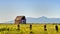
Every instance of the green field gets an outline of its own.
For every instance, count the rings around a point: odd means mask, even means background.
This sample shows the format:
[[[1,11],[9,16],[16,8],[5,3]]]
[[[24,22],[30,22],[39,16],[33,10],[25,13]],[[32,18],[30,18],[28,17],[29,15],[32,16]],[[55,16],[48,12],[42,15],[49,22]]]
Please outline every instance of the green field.
[[[21,30],[18,30],[17,24],[0,24],[0,34],[60,34],[60,25],[57,25],[58,26],[58,32],[57,32],[55,27],[56,25],[54,24],[46,24],[46,28],[47,30],[45,32],[44,28],[44,24],[32,24],[32,29],[30,31],[30,24],[19,24],[20,27],[18,28]]]

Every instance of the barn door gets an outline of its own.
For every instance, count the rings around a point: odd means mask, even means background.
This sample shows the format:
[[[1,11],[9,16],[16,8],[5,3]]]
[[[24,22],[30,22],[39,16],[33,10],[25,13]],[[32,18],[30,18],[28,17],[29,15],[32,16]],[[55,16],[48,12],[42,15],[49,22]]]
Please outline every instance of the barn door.
[[[22,23],[25,23],[25,20],[22,20]]]

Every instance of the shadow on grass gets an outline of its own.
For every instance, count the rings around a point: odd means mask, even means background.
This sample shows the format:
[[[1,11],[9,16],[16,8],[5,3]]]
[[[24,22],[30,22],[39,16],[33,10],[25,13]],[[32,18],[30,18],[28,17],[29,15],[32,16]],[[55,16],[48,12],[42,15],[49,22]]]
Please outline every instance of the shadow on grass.
[[[35,33],[31,31],[30,34],[34,34]]]

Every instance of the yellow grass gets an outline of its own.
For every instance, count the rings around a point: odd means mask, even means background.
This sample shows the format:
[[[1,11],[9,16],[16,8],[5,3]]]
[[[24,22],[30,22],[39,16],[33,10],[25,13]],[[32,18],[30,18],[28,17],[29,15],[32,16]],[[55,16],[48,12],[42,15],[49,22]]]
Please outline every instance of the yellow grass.
[[[60,34],[60,25],[58,25],[58,32],[56,31],[55,26],[56,25],[48,24],[46,26],[47,31],[44,31],[44,24],[32,24],[32,30],[30,30],[30,24],[19,24],[20,26],[20,30],[16,30],[18,29],[17,24],[0,24],[0,30],[0,34],[31,34],[30,32],[32,32],[32,34],[55,34]],[[1,31],[1,29],[5,28],[7,29],[3,31]],[[9,31],[7,30],[9,27]]]

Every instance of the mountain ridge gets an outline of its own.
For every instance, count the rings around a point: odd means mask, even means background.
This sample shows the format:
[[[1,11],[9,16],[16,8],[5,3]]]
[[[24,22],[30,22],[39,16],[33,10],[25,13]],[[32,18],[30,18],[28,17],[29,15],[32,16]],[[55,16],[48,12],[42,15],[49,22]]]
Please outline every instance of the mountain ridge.
[[[60,18],[48,18],[44,16],[38,18],[26,17],[27,24],[28,23],[60,23]],[[14,23],[14,20],[10,20],[12,21],[8,21],[5,23]]]

